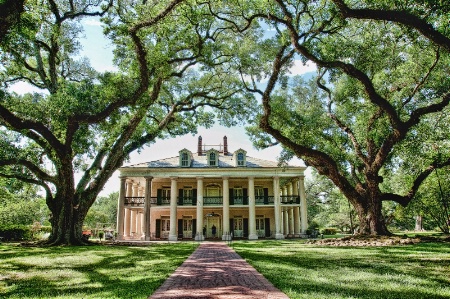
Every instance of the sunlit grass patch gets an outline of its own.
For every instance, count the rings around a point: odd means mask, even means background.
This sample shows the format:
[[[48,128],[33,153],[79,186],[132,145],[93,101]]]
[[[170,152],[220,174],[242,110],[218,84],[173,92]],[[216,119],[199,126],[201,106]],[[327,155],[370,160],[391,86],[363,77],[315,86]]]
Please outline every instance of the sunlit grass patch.
[[[154,244],[144,247],[104,246],[33,248],[27,248],[5,244],[0,245],[0,298],[145,298],[154,292],[165,280],[195,249],[197,245],[188,243],[162,244]]]
[[[274,284],[291,298],[406,298],[410,299],[419,298],[450,298],[450,249],[447,243],[424,243],[413,245],[385,247],[322,247],[311,245],[306,245],[297,241],[260,241],[258,242],[234,242],[233,246],[236,251]]]

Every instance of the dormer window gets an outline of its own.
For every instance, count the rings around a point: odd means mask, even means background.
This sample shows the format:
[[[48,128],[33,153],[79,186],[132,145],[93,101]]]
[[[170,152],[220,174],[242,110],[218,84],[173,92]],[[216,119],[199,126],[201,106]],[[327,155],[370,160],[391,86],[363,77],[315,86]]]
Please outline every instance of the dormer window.
[[[208,162],[208,166],[218,166],[218,159],[219,155],[217,150],[213,149],[211,149],[206,152]]]
[[[239,149],[234,154],[234,158],[236,162],[235,166],[238,167],[245,167],[246,165],[246,151]]]
[[[180,167],[190,167],[191,165],[191,153],[189,150],[185,149],[184,149],[179,152],[180,162]]]
[[[238,153],[237,158],[238,167],[239,166],[244,166],[245,164],[245,158],[243,153],[242,152]]]

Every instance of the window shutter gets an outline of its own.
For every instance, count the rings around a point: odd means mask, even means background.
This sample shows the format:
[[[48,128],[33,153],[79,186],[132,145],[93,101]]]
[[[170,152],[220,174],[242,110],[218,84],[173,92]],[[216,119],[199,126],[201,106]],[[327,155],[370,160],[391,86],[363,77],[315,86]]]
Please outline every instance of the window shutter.
[[[161,219],[156,219],[156,229],[155,236],[156,238],[160,238],[161,224]]]
[[[271,233],[270,232],[270,218],[265,218],[265,236],[266,238],[270,237]]]
[[[183,205],[184,198],[183,197],[183,189],[179,189],[178,198],[178,205]]]
[[[264,188],[264,204],[268,204],[269,203],[268,194],[268,188]]]
[[[230,232],[228,233],[233,233],[233,238],[234,236],[234,225],[233,218],[231,218],[229,219],[230,227]]]
[[[157,189],[157,205],[161,205],[162,203],[162,189]]]
[[[181,239],[183,238],[183,219],[178,219],[178,238]]]
[[[248,193],[247,188],[243,188],[243,203],[244,205],[248,205]]]
[[[230,205],[234,205],[234,195],[233,191],[234,191],[233,189],[229,189],[229,203]]]
[[[192,238],[195,238],[197,227],[196,225],[197,219],[193,219],[193,227],[192,234]]]
[[[249,220],[248,218],[244,218],[243,221],[243,237],[246,238],[248,237],[249,224]]]
[[[196,206],[197,200],[197,189],[193,189],[192,205],[195,206]]]

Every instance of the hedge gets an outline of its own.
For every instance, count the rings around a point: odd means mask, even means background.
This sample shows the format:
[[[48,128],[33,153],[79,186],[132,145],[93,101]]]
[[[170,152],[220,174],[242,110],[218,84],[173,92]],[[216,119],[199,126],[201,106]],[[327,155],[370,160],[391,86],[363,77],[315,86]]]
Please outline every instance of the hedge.
[[[4,241],[15,241],[30,240],[32,235],[30,226],[24,225],[3,225],[5,226],[0,226],[0,238]]]
[[[321,233],[325,235],[333,235],[337,234],[337,229],[335,228],[324,228]]]

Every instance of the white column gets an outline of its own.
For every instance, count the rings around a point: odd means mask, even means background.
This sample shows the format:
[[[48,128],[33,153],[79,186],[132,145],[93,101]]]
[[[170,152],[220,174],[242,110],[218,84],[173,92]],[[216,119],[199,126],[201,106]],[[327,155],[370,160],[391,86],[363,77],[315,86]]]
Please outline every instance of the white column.
[[[283,232],[286,237],[289,233],[289,228],[288,224],[289,222],[289,218],[287,210],[284,210],[283,213]]]
[[[125,192],[126,192],[125,188],[126,178],[121,177],[120,180],[120,186],[118,202],[117,221],[117,229],[116,227],[117,232],[118,240],[123,240],[124,232],[124,218],[125,210],[124,206],[125,200]]]
[[[137,217],[136,222],[136,232],[139,237],[142,237],[142,226],[144,222],[145,221],[142,221],[143,214],[141,210],[137,210],[136,213],[137,213],[136,216]],[[138,197],[143,197],[144,195],[144,187],[138,187],[138,192],[137,190]]]
[[[297,206],[293,208],[294,212],[294,235],[299,238],[301,230],[300,223],[300,208]]]
[[[289,220],[289,233],[292,237],[294,234],[294,209],[292,208],[290,208],[288,212]]]
[[[130,228],[131,224],[131,210],[129,209],[125,209],[124,226],[124,236],[129,237],[131,234]]]
[[[287,186],[287,193],[290,197],[289,200],[292,200],[293,199],[292,195],[293,197],[293,187],[292,183],[289,183]]]
[[[150,228],[151,224],[151,183],[153,178],[151,177],[145,177],[145,182],[146,180],[145,187],[145,192],[144,213],[144,234],[143,239],[150,242],[151,236]]]
[[[256,221],[255,200],[255,194],[254,181],[254,177],[248,177],[248,185],[249,205],[249,234],[248,239],[250,240],[254,240],[258,239],[258,236],[256,232]]]
[[[307,208],[306,195],[304,183],[304,176],[301,176],[299,180],[300,201],[300,205],[301,223],[301,233],[306,235],[306,231],[308,227],[307,216]]]
[[[177,178],[175,177],[171,177],[171,189],[170,196],[171,194],[170,201],[170,228],[168,240],[171,241],[176,241],[177,239],[177,230],[176,232],[177,226],[177,191],[178,193],[177,186]]]
[[[280,196],[279,177],[274,177],[273,180],[273,189],[274,203],[275,233],[275,238],[278,239],[284,239],[284,237],[281,231],[282,230],[281,221],[281,215]]]
[[[127,208],[126,210],[125,208],[124,227],[124,236],[125,236],[129,237],[131,234],[131,229],[130,231],[131,225],[131,210]],[[132,197],[132,181],[127,181],[126,184],[126,197]]]
[[[130,226],[131,234],[133,237],[136,236],[137,230],[137,211],[134,209],[131,210]],[[138,190],[139,186],[137,183],[133,183],[135,184],[132,184],[132,197],[138,197]]]
[[[137,227],[136,232],[139,237],[141,237],[142,233],[142,213],[139,211],[137,211],[137,215],[136,219]]]
[[[282,195],[284,196],[282,200],[285,202],[289,199],[286,198],[287,194],[288,196],[287,191],[287,186],[285,186],[287,185],[283,186],[282,191]]]
[[[139,185],[136,183],[135,183],[131,186],[133,186],[132,191],[132,196],[134,197],[138,197],[139,191]]]
[[[197,177],[197,204],[196,215],[197,219],[196,226],[196,233],[195,240],[199,241],[204,240],[203,231],[203,177]]]
[[[132,181],[127,181],[126,186],[126,197],[131,197],[132,195],[132,188],[133,184]]]
[[[136,219],[137,219],[136,215],[136,211],[135,209],[131,209],[131,219],[130,223],[131,236],[136,236]]]
[[[222,240],[228,240],[231,238],[230,233],[231,233],[230,229],[229,214],[229,184],[228,177],[223,177],[223,223],[222,228],[223,226],[223,231]]]
[[[299,204],[294,207],[294,235],[299,238],[301,231],[300,212],[300,206]],[[298,182],[299,184],[298,180],[295,180],[293,184],[293,195],[297,196],[298,197],[299,195]]]
[[[124,213],[124,237],[129,237],[130,235],[131,216],[131,210],[127,208],[125,208]]]

